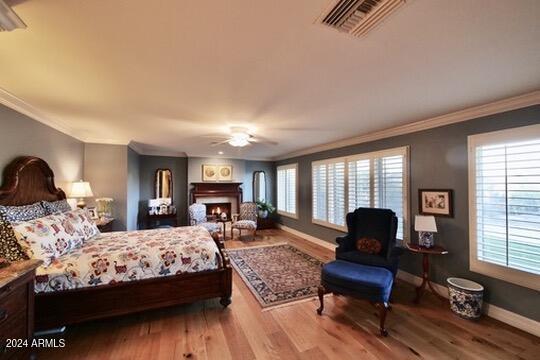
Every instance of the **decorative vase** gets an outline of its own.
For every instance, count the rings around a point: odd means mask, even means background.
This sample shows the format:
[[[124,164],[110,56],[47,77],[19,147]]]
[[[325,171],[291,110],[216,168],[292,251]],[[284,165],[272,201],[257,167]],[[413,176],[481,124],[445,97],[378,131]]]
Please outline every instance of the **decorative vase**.
[[[419,245],[425,247],[425,248],[429,248],[433,247],[434,243],[433,238],[433,233],[431,232],[419,231]]]
[[[268,211],[266,210],[259,210],[258,214],[260,218],[263,218],[264,219],[268,217]]]
[[[227,218],[227,213],[223,212],[220,214],[221,219],[223,220],[227,220],[228,216]]]
[[[466,279],[458,278],[447,278],[450,306],[451,310],[459,316],[467,319],[474,320],[479,318],[482,312],[483,294],[484,289],[483,286],[477,283]]]

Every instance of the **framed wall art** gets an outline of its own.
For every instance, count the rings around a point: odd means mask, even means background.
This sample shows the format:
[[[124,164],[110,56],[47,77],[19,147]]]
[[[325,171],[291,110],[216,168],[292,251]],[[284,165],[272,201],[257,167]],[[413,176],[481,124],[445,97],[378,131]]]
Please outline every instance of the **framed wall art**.
[[[205,164],[203,165],[202,166],[202,181],[205,182],[214,182],[218,181],[218,166],[214,165],[209,165]]]
[[[419,213],[422,215],[428,215],[452,217],[454,216],[453,211],[453,190],[449,189],[419,189]]]
[[[232,172],[233,168],[232,165],[219,165],[218,168],[218,181],[232,181],[233,179]]]

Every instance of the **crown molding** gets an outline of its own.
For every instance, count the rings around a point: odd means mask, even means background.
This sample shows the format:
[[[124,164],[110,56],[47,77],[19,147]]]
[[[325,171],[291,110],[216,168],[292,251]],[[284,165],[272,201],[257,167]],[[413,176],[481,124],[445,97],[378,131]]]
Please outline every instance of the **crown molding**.
[[[532,92],[469,108],[427,119],[358,136],[315,146],[274,157],[273,160],[283,160],[324,151],[382,139],[416,132],[470,120],[503,112],[540,104],[540,89]]]
[[[76,139],[85,142],[85,139],[75,132],[75,130],[61,121],[53,120],[41,111],[20,98],[0,87],[0,103],[12,109],[52,128]]]

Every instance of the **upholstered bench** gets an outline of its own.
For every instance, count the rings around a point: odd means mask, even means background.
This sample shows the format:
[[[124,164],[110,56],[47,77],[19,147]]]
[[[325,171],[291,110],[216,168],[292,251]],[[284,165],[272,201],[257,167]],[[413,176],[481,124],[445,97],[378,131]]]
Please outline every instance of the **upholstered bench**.
[[[321,315],[324,308],[324,294],[330,292],[366,299],[380,307],[380,332],[382,336],[387,336],[388,332],[385,328],[386,313],[389,308],[388,304],[393,284],[393,276],[392,272],[385,268],[354,263],[341,260],[336,260],[324,265],[322,269],[321,280],[321,285],[319,288],[319,294],[320,306],[317,310],[317,314]]]

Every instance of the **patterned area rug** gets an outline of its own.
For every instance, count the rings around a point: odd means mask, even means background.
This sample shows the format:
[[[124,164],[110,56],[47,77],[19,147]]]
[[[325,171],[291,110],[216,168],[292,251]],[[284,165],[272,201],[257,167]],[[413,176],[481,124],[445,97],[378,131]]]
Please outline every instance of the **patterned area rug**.
[[[233,266],[264,309],[313,297],[317,295],[317,289],[320,282],[321,269],[323,262],[311,256],[288,244],[279,244],[227,250]]]

